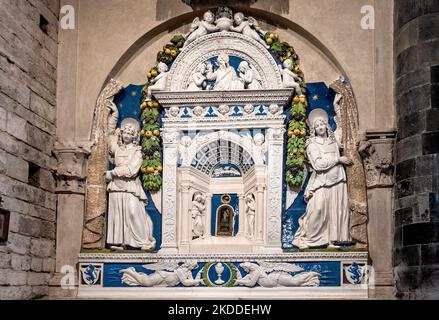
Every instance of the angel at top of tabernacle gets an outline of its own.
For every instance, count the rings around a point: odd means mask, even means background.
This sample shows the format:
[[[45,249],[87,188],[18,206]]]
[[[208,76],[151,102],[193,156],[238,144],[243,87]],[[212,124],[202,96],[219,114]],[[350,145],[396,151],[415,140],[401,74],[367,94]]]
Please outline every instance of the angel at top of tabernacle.
[[[248,17],[246,21],[243,12],[239,12],[234,15],[234,20],[236,27],[231,26],[230,30],[236,32],[241,33],[259,42],[263,45],[268,49],[269,47],[261,37],[260,33],[265,34],[260,28],[256,20],[252,17]]]
[[[201,20],[197,17],[193,20],[189,34],[186,36],[186,40],[183,47],[187,46],[189,44],[194,41],[198,38],[213,32],[219,31],[219,29],[214,23],[215,19],[215,15],[210,11],[206,11],[203,16],[203,20]]]

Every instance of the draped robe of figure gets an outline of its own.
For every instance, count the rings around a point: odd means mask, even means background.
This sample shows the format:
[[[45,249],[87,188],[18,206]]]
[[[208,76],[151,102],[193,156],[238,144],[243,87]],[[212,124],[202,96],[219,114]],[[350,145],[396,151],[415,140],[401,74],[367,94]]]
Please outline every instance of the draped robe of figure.
[[[305,191],[305,198],[309,199],[305,214],[299,220],[299,228],[293,240],[293,244],[300,248],[315,247],[329,244],[331,242],[347,242],[351,240],[349,232],[349,220],[350,216],[345,169],[338,161],[340,157],[339,147],[335,139],[327,138],[313,137],[308,145],[306,151],[313,170],[307,187]]]
[[[108,183],[107,190],[109,194],[108,223],[107,243],[111,245],[127,245],[135,248],[150,249],[155,248],[155,240],[153,236],[153,224],[151,219],[146,212],[145,206],[147,202],[147,197],[143,189],[138,173],[142,163],[141,147],[132,144],[128,145],[119,145],[117,139],[117,135],[111,135],[109,139],[110,152],[114,157],[115,167],[113,171],[113,180]]]

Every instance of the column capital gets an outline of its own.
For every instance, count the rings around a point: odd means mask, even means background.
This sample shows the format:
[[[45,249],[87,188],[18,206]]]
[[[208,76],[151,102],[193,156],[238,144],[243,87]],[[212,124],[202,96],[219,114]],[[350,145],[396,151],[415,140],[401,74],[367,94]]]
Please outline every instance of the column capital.
[[[165,145],[177,145],[179,141],[179,132],[174,128],[166,128],[165,130],[164,128],[161,134],[164,146]]]
[[[85,184],[87,173],[87,160],[90,153],[89,151],[85,149],[72,144],[66,145],[57,144],[53,152],[57,160],[56,176],[57,182],[56,193],[85,194]]]
[[[366,178],[366,184],[368,188],[383,187],[393,187],[394,183],[394,147],[396,135],[396,130],[392,129],[388,129],[386,130],[370,130],[365,133],[362,140],[360,142],[358,150],[363,160]]]

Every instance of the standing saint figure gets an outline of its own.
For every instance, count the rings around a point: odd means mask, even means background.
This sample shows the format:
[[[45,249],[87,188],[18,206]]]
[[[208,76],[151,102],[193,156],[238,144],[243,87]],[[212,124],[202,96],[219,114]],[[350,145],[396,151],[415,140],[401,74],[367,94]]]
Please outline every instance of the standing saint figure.
[[[204,235],[204,224],[203,222],[205,210],[206,208],[205,199],[201,192],[196,192],[193,196],[192,206],[191,210],[192,220],[193,222],[192,235],[194,239],[196,238],[203,237]]]
[[[116,105],[112,104],[109,107],[112,111],[109,118],[109,147],[111,155],[114,156],[114,169],[106,172],[106,179],[108,183],[107,190],[109,194],[108,220],[107,243],[114,249],[123,249],[127,247],[138,248],[145,250],[150,250],[155,248],[156,241],[153,236],[153,223],[145,208],[148,200],[138,176],[139,170],[143,161],[142,157],[141,148],[138,144],[140,127],[138,121],[132,118],[127,118],[122,121],[120,129],[115,130],[119,115]]]
[[[244,83],[242,79],[238,78],[235,70],[229,63],[229,56],[225,54],[220,54],[217,59],[216,63],[218,67],[214,72],[213,67],[210,61],[207,65],[207,69],[206,78],[209,80],[216,80],[213,90],[240,90],[244,89]]]
[[[256,205],[254,197],[255,196],[251,193],[247,195],[245,200],[246,204],[246,210],[247,226],[247,230],[246,234],[248,238],[253,238],[254,234],[254,225],[255,217]]]
[[[299,220],[299,227],[292,243],[300,248],[316,247],[326,245],[330,247],[338,247],[336,243],[350,242],[349,223],[350,215],[346,176],[344,165],[351,165],[352,161],[348,158],[340,155],[339,148],[333,133],[328,124],[328,114],[322,109],[314,109],[309,116],[311,136],[306,145],[306,153],[313,170],[307,187],[305,191],[305,199],[308,203],[305,214]]]

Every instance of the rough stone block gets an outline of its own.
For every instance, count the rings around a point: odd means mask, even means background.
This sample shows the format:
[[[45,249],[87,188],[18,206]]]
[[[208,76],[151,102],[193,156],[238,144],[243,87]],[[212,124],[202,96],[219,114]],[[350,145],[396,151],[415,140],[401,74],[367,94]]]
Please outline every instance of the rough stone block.
[[[11,265],[12,269],[17,270],[21,270],[26,271],[30,270],[31,262],[31,257],[22,255],[15,254],[11,254]]]
[[[430,176],[426,176],[422,177],[418,177],[413,179],[414,181],[414,192],[417,193],[427,193],[432,191],[432,177]]]
[[[431,107],[434,108],[439,108],[439,84],[435,83],[437,84],[432,85],[431,88]]]
[[[420,87],[416,87],[412,89],[405,94],[404,94],[397,99],[397,111],[400,117],[405,117],[415,112],[422,110],[429,109],[431,100],[430,95],[431,90],[430,85],[425,85]]]
[[[396,191],[395,195],[397,199],[404,197],[411,196],[413,193],[414,192],[413,187],[413,180],[409,179],[406,180],[402,181],[401,181],[396,184]]]
[[[398,129],[399,127],[398,136],[398,140],[421,133],[425,131],[426,121],[426,111],[420,111],[418,112],[414,112],[401,117],[398,120]]]
[[[53,173],[47,170],[41,168],[39,171],[39,187],[45,190],[52,192],[54,192],[56,185],[55,179]]]
[[[412,266],[416,266],[420,264],[420,252],[419,247],[418,245],[414,245],[412,246],[406,246],[400,249],[396,249],[395,252],[395,264],[398,265]]]
[[[407,208],[400,209],[395,211],[395,226],[399,227],[400,226],[406,225],[412,223],[413,219],[413,208],[411,207]]]
[[[31,242],[31,253],[36,256],[45,258],[46,257],[50,257],[54,255],[54,242],[53,240],[45,239],[32,239]]]
[[[32,125],[28,125],[26,129],[27,133],[27,139],[28,143],[37,149],[47,154],[51,155],[51,151],[53,150],[54,143],[55,141],[54,137],[48,134],[36,127]]]
[[[26,254],[29,252],[30,248],[30,237],[25,236],[10,232],[9,234],[7,246],[9,250],[15,253],[22,254]]]
[[[54,222],[42,221],[41,220],[39,236],[45,238],[51,239],[55,239],[56,233],[56,229],[55,224]]]
[[[411,21],[402,27],[395,35],[395,54],[397,57],[400,53],[409,48],[416,45],[418,41],[419,26],[418,19],[416,19]]]
[[[400,53],[396,58],[396,77],[398,78],[405,74],[406,74],[415,70],[418,68],[418,50],[416,46],[413,46],[408,48]]]
[[[424,223],[419,223],[403,226],[403,246],[407,246],[421,244],[426,244],[435,242],[439,242],[439,222],[426,222]]]
[[[434,192],[430,193],[429,196],[429,203],[430,217],[432,220],[433,221],[439,221],[439,190],[434,190]],[[433,177],[437,184],[439,175],[437,175]]]
[[[435,243],[435,244],[422,245],[421,248],[421,256],[422,264],[425,265],[438,264],[439,262],[439,243]]]
[[[7,132],[11,135],[23,141],[28,141],[27,138],[26,126],[27,124],[26,120],[25,120],[13,113],[9,112],[8,111],[7,120]]]
[[[7,269],[11,267],[11,255],[7,253],[0,253],[0,269]]]
[[[421,139],[422,139],[421,135],[415,135],[399,141],[396,146],[396,162],[399,163],[408,159],[411,159],[422,155],[422,144]]]
[[[39,115],[53,124],[55,124],[56,120],[56,112],[54,107],[49,102],[33,92],[32,91],[30,102],[30,109]]]
[[[0,130],[5,131],[6,131],[7,116],[7,112],[0,104]]]
[[[27,283],[28,285],[35,286],[47,285],[48,283],[48,278],[50,275],[46,273],[34,272],[29,272],[28,274]]]
[[[419,40],[424,41],[432,40],[438,38],[439,38],[439,14],[432,14],[430,15],[425,15],[419,18]]]
[[[437,108],[433,109],[427,110],[426,121],[426,131],[439,131],[439,108]]]
[[[414,288],[419,287],[421,280],[421,271],[419,267],[413,267],[402,266],[398,267],[395,267],[394,270],[396,281],[397,292],[402,293],[407,292]]]
[[[53,272],[55,271],[56,261],[55,259],[51,258],[47,258],[43,260],[42,271],[45,272]]]
[[[439,64],[439,37],[434,41],[422,42],[424,43],[419,44],[418,51],[418,61],[419,65],[424,65],[429,66]]]
[[[2,287],[0,291],[0,300],[26,300],[30,298],[31,298],[31,296],[32,288],[27,286],[14,286],[10,287]]]
[[[43,259],[41,258],[36,257],[32,257],[31,264],[31,270],[37,272],[41,272],[43,267]]]
[[[6,285],[15,286],[19,286],[26,285],[27,281],[27,272],[23,271],[10,270],[6,270],[6,279],[5,283]]]
[[[396,180],[398,181],[405,180],[405,179],[413,177],[415,174],[416,163],[415,159],[409,159],[397,164],[396,169]]]
[[[421,1],[417,0],[400,0],[395,2],[395,8],[394,8],[396,19],[396,28],[398,29],[411,20],[421,15],[423,11],[422,10],[422,5]]]
[[[49,287],[47,286],[33,286],[32,289],[32,299],[40,299],[45,297],[49,295]]]
[[[424,155],[431,154],[435,154],[439,153],[439,142],[438,144],[439,138],[439,131],[437,132],[430,132],[422,134],[422,143],[423,153]]]
[[[31,216],[37,217],[47,221],[55,222],[56,218],[56,214],[54,210],[49,209],[37,206],[35,206],[33,210],[30,213]]]
[[[430,79],[431,75],[430,68],[426,67],[415,70],[412,72],[405,74],[399,78],[398,78],[396,82],[395,87],[396,96],[399,97],[403,94],[407,93],[410,90],[415,87],[426,85],[430,84]]]
[[[28,177],[27,173],[28,169],[28,163],[25,161],[0,149],[0,160],[4,165],[5,172],[3,173],[8,176],[26,183],[28,181]]]

